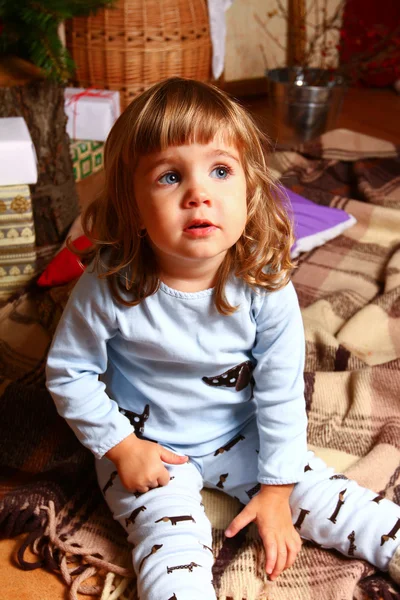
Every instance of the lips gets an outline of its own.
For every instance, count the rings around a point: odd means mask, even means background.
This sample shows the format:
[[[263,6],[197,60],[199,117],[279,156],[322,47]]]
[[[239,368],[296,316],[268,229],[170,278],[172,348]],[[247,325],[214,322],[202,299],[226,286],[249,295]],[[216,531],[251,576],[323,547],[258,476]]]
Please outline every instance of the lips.
[[[208,220],[206,219],[194,219],[187,224],[183,231],[186,236],[192,239],[198,239],[203,238],[205,239],[213,235],[217,231],[218,227]]]
[[[185,231],[189,230],[198,229],[202,228],[203,229],[210,227],[216,227],[213,223],[206,219],[194,219],[188,223],[184,229]]]

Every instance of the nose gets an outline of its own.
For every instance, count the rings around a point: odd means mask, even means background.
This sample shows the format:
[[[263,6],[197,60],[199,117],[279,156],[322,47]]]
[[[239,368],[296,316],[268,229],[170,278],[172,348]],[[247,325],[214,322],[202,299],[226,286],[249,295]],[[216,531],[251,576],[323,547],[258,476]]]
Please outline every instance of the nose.
[[[209,194],[203,186],[199,185],[192,185],[187,191],[184,197],[183,204],[185,208],[192,208],[200,206],[204,204],[211,206],[211,199]]]

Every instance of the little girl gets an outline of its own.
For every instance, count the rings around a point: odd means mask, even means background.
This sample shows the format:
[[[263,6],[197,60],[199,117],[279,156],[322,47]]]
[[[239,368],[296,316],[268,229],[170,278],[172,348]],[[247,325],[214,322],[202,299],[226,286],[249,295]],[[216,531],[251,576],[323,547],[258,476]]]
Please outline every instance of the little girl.
[[[269,175],[263,152],[263,136],[245,110],[217,89],[199,82],[175,78],[157,84],[133,101],[114,125],[105,147],[106,182],[103,196],[91,205],[84,218],[84,230],[93,242],[94,262],[77,283],[60,323],[47,362],[47,384],[60,414],[66,419],[82,443],[95,454],[99,484],[115,519],[126,529],[132,548],[140,600],[215,600],[211,572],[213,561],[211,527],[201,503],[201,487],[215,488],[239,499],[245,506],[225,532],[230,538],[252,521],[256,523],[266,551],[266,571],[271,581],[292,565],[301,546],[300,536],[326,548],[335,548],[347,556],[363,558],[400,580],[400,552],[399,547],[400,507],[328,468],[307,449],[305,404],[303,392],[304,333],[297,297],[290,279],[292,231],[282,196]]]

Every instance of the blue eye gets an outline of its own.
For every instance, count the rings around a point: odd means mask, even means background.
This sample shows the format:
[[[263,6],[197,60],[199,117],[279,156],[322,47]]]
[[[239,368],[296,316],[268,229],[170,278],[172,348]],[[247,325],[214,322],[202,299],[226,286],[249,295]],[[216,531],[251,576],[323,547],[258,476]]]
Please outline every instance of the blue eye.
[[[159,183],[168,185],[172,185],[179,182],[180,180],[179,176],[177,173],[173,172],[169,172],[164,175],[159,179]]]
[[[218,166],[212,170],[211,174],[215,173],[214,177],[218,179],[225,179],[228,177],[229,173],[229,169],[226,167],[222,166]]]

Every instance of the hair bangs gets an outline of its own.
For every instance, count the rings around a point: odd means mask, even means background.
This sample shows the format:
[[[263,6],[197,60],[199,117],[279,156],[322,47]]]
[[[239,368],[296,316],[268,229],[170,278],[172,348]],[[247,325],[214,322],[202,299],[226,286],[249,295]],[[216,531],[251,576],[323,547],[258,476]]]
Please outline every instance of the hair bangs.
[[[157,90],[142,109],[136,121],[135,134],[130,144],[129,153],[131,157],[164,150],[171,146],[187,145],[192,143],[207,144],[219,135],[226,144],[237,146],[238,140],[243,138],[243,125],[225,96],[218,89],[195,82],[192,86],[190,80],[185,80],[182,86],[182,80],[172,79]]]

